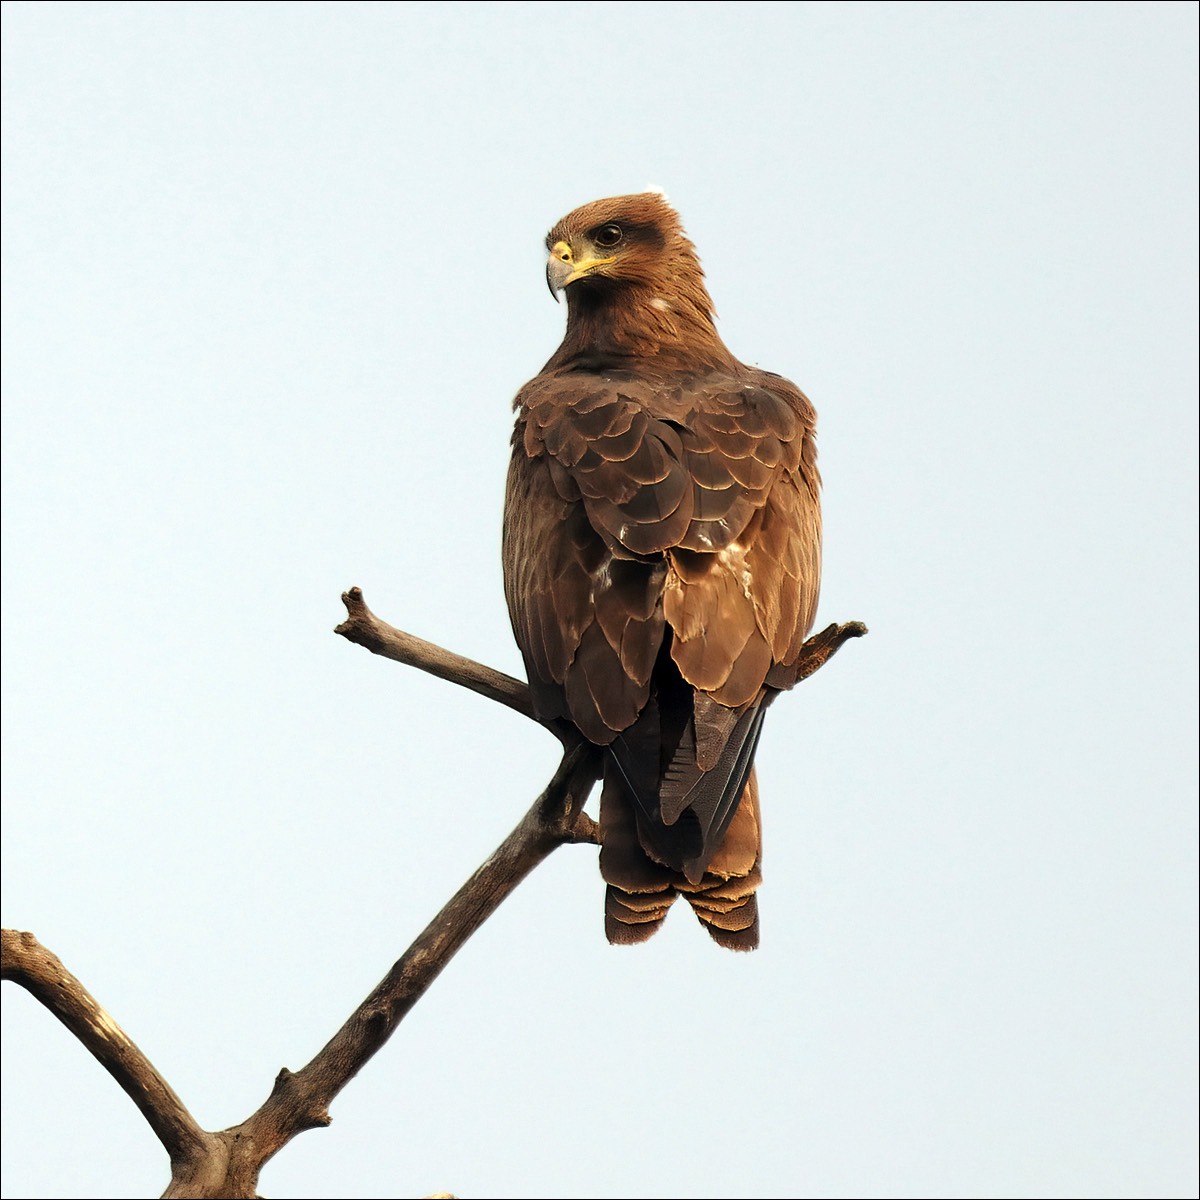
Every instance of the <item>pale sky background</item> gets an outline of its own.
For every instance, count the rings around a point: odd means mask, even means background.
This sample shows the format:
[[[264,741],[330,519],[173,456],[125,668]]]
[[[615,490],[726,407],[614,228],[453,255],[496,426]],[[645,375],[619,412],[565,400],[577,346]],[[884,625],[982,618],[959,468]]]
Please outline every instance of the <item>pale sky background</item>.
[[[760,754],[766,844],[762,950],[722,953],[684,910],[641,949],[608,947],[594,850],[561,849],[474,938],[333,1109],[333,1127],[300,1136],[263,1173],[266,1196],[663,1197],[1176,1197],[1195,1193],[1196,5],[1186,4],[339,3],[5,4],[4,919],[54,949],[149,1055],[207,1129],[240,1122],[264,1099],[280,1066],[302,1067],[525,810],[558,761],[556,741],[509,711],[336,639],[340,591],[356,583],[385,620],[515,674],[521,670],[502,599],[498,539],[513,395],[556,348],[564,319],[543,285],[544,231],[577,203],[654,184],[667,188],[699,250],[733,352],[796,380],[819,408],[827,550],[819,623],[862,618],[872,632],[770,712]],[[38,1004],[4,986],[3,1194],[8,1197],[159,1195],[168,1178],[165,1154],[127,1097]]]

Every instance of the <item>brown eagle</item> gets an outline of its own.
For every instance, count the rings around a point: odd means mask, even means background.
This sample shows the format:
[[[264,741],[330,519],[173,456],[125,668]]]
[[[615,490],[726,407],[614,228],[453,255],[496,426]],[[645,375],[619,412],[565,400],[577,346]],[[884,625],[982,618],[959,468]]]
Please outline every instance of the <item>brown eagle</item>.
[[[738,362],[718,336],[701,266],[676,213],[657,192],[596,200],[564,217],[547,235],[549,287],[567,296],[566,337],[539,375],[519,391],[504,520],[503,559],[507,602],[539,718],[564,718],[605,751],[600,820],[608,940],[615,943],[641,942],[657,930],[676,896],[682,893],[714,940],[736,950],[757,946],[761,837],[754,759],[766,708],[812,626],[819,589],[821,529],[812,404],[788,379]]]

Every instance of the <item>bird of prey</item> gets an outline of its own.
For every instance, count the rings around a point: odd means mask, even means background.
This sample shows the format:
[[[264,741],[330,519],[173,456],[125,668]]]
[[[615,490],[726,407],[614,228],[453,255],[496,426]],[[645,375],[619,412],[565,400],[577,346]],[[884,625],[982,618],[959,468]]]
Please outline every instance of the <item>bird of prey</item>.
[[[549,287],[567,299],[566,337],[541,372],[518,392],[504,519],[503,558],[507,605],[540,719],[565,719],[605,751],[600,823],[607,938],[614,943],[639,943],[657,930],[680,894],[718,944],[742,951],[757,946],[761,843],[758,790],[753,763],[767,705],[780,688],[812,625],[819,589],[821,530],[812,405],[788,379],[739,362],[721,341],[696,251],[663,195],[649,192],[594,201],[565,216],[547,235]]]

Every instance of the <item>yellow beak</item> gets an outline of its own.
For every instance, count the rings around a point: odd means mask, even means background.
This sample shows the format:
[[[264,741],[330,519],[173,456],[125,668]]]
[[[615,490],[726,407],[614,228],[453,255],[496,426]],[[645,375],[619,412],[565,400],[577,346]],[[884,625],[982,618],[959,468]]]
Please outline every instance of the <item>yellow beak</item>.
[[[574,282],[592,273],[603,266],[615,261],[614,257],[601,258],[593,257],[576,260],[569,244],[564,241],[558,241],[551,249],[546,271],[547,283],[552,295],[558,298],[558,293]]]

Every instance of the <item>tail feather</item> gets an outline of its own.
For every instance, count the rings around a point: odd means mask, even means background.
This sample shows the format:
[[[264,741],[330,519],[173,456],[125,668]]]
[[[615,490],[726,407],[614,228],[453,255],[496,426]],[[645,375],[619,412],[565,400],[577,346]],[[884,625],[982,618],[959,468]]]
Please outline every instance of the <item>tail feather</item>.
[[[651,894],[636,894],[624,893],[610,885],[606,890],[605,921],[605,933],[610,944],[635,944],[646,940],[658,930],[676,896],[674,889],[668,888],[662,892]]]
[[[636,807],[627,795],[626,781],[615,764],[608,765],[601,800],[601,871],[606,882],[605,929],[610,944],[633,944],[648,939],[659,928],[675,898],[682,894],[709,935],[720,945],[740,951],[757,947],[759,930],[756,891],[761,882],[761,835],[756,774],[751,769],[742,795],[720,845],[701,877],[693,883],[684,873],[658,862],[639,833]]]
[[[716,942],[730,949],[749,950],[757,947],[760,938],[756,892],[761,883],[761,829],[756,772],[751,768],[744,792],[726,832],[722,845],[711,861],[699,886],[686,883],[678,888],[705,929]]]
[[[721,924],[697,910],[697,915],[712,939],[724,948],[737,951],[748,951],[756,949],[759,943],[759,929],[757,907],[754,897],[749,897],[745,911],[747,922],[745,927],[734,927],[730,924]]]

